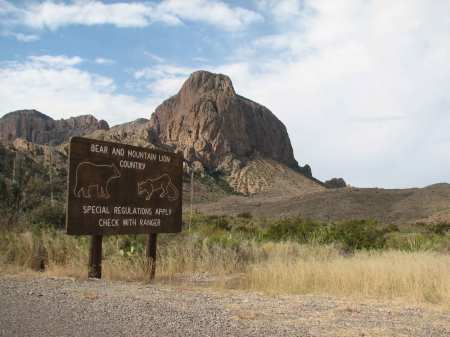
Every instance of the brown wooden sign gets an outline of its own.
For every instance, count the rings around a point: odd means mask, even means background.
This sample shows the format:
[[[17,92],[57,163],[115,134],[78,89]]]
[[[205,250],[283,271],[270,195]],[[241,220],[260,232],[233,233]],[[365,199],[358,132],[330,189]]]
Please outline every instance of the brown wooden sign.
[[[78,137],[73,137],[70,142],[66,227],[68,234],[81,235],[133,234],[146,233],[172,233],[181,231],[182,201],[182,155],[168,152]]]

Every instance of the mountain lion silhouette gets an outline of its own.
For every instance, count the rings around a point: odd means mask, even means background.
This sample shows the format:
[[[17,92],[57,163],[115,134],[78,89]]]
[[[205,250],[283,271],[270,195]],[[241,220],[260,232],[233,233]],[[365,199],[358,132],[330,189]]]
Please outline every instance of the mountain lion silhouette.
[[[150,200],[154,192],[161,190],[159,197],[162,198],[166,198],[170,201],[174,201],[178,199],[179,195],[179,192],[175,186],[172,182],[170,176],[165,173],[160,176],[156,178],[152,179],[147,179],[138,183],[138,194],[141,195],[146,194],[145,200]]]

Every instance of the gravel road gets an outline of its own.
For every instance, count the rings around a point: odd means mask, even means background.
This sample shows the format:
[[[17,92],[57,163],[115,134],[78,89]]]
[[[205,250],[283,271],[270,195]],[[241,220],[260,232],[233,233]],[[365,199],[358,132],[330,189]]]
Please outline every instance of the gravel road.
[[[0,276],[0,336],[203,336],[324,336],[412,336],[417,337],[450,336],[450,315],[449,311],[378,302],[362,302],[315,296],[269,296],[239,291],[220,291],[184,285],[174,285],[129,283],[93,280],[83,280],[29,276]]]

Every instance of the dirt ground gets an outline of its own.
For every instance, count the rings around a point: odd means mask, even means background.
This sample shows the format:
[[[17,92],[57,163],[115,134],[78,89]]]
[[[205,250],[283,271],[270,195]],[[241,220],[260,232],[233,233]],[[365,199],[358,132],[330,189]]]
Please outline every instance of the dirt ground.
[[[206,336],[321,336],[325,337],[342,336],[390,336],[427,337],[450,336],[450,311],[441,308],[419,307],[394,302],[360,301],[319,296],[274,296],[231,290],[217,290],[186,284],[170,285],[159,283],[150,285],[139,283],[96,280],[79,280],[28,275],[24,276],[0,276],[0,336]]]

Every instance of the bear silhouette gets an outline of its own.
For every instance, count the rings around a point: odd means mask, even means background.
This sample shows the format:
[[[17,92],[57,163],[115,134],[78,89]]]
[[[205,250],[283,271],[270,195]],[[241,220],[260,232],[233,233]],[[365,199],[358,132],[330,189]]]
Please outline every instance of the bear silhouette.
[[[83,162],[77,165],[76,172],[74,193],[76,197],[91,198],[91,189],[96,189],[96,198],[106,199],[110,199],[109,186],[111,180],[116,179],[120,177],[120,172],[114,164],[107,165],[107,164],[100,165],[89,162]]]
[[[179,192],[175,186],[172,182],[170,176],[165,173],[160,176],[156,178],[152,179],[147,179],[138,183],[138,194],[141,195],[146,194],[146,200],[150,200],[154,192],[160,190],[161,192],[159,196],[161,199],[166,197],[169,201],[173,201],[177,200],[179,196]]]

